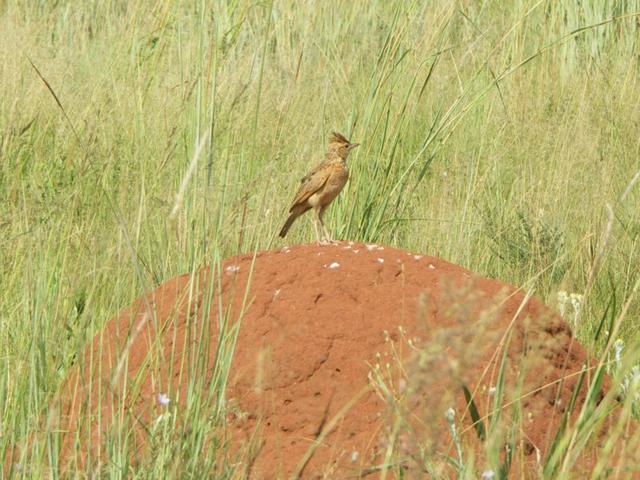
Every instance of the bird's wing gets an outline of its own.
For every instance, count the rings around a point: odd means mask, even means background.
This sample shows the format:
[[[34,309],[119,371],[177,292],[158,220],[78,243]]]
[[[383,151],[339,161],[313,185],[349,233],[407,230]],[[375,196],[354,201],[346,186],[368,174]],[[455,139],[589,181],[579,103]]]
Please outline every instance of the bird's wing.
[[[295,206],[304,202],[312,195],[322,188],[327,181],[331,174],[331,166],[324,163],[322,163],[316,167],[307,175],[301,180],[301,185],[292,203],[291,211]]]

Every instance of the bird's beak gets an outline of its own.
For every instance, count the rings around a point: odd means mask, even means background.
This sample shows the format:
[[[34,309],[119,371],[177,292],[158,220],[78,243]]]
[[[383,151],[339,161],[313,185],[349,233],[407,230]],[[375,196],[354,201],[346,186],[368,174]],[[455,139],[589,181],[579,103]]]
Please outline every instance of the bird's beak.
[[[348,148],[350,149],[348,150],[351,150],[361,145],[358,143],[354,143],[356,144],[350,144]]]

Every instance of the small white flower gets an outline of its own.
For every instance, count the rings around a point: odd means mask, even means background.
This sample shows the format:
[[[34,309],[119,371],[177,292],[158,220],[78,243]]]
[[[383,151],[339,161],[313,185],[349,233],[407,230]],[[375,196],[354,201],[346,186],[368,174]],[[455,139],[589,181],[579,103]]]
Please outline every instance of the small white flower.
[[[583,304],[583,295],[574,293],[570,295],[570,300],[574,310],[574,324],[576,324]]]
[[[575,293],[571,293],[570,298],[571,302],[574,309],[579,311],[583,300],[583,295]]]
[[[567,302],[569,301],[569,297],[566,291],[559,291],[557,295],[558,295],[558,304],[559,310],[561,317],[565,318],[566,308]]]
[[[159,393],[158,396],[158,404],[162,406],[167,406],[169,405],[171,400],[170,399],[167,394],[163,393]]]
[[[446,410],[445,415],[445,417],[450,424],[453,424],[455,417],[455,412],[453,408],[451,407],[450,407]]]
[[[616,363],[620,368],[621,364],[622,353],[624,349],[624,341],[621,339],[617,339],[614,343],[614,354]]]

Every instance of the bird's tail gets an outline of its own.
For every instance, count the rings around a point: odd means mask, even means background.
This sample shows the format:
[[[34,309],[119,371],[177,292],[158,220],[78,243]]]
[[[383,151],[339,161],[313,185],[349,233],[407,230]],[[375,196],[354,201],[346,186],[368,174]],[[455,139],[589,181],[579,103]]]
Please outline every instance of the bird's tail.
[[[299,215],[299,213],[294,211],[289,216],[284,225],[278,235],[282,238],[284,238],[292,224],[296,220]]]

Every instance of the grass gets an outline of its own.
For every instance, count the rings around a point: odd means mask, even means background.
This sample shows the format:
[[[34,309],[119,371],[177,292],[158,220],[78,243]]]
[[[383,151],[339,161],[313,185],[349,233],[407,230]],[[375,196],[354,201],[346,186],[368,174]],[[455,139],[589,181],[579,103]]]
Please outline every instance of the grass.
[[[335,129],[362,145],[350,159],[351,182],[326,216],[338,238],[382,243],[438,256],[474,271],[525,288],[555,307],[559,290],[584,295],[580,314],[575,317],[574,331],[597,359],[612,359],[615,340],[625,341],[620,378],[637,363],[640,266],[640,183],[640,83],[640,1],[554,2],[545,0],[396,2],[196,1],[94,1],[86,3],[0,0],[0,322],[0,418],[0,457],[5,458],[16,442],[39,430],[40,419],[81,349],[106,321],[142,294],[175,276],[236,253],[278,247],[276,236],[297,183],[324,150],[328,131]],[[216,457],[196,458],[198,439],[182,452],[177,466],[158,460],[149,471],[156,475],[196,475],[215,463]],[[52,476],[57,461],[55,442],[42,440],[25,476]],[[293,226],[288,243],[310,242],[311,232],[306,219]],[[194,408],[193,423],[204,431],[208,421]],[[563,457],[553,467],[553,475],[566,474]],[[111,446],[126,458],[126,445],[114,439]],[[130,466],[108,472],[111,477],[128,476]],[[219,477],[235,475],[219,467]],[[171,438],[171,424],[160,428]]]

